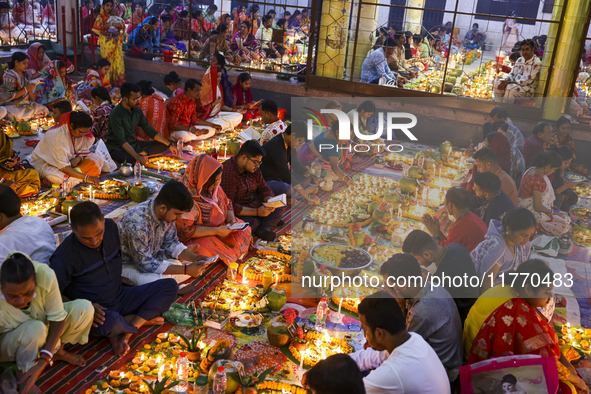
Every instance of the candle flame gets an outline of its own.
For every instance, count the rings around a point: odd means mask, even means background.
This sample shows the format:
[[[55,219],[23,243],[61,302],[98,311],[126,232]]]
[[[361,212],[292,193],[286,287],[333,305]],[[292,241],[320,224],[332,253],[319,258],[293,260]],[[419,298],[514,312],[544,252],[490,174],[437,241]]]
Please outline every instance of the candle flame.
[[[326,359],[326,354],[324,349],[322,349],[322,352],[321,357],[323,360]]]
[[[143,363],[144,360],[144,353],[141,353],[141,357],[140,358]]]
[[[328,343],[332,342],[331,341],[331,339],[329,335],[327,330],[325,330],[327,329],[323,330],[325,342]]]
[[[124,373],[122,372],[120,372],[120,378],[123,378],[124,377]]]
[[[156,360],[156,363],[159,364],[160,364],[161,360],[161,356],[159,354]],[[160,367],[163,368],[163,367],[164,366]]]
[[[164,370],[164,364],[160,366],[159,370],[159,374],[162,374]]]
[[[199,343],[199,347],[202,351],[206,346],[205,343],[201,341]]]
[[[571,326],[569,322],[566,323],[567,328],[571,328],[569,327]]]

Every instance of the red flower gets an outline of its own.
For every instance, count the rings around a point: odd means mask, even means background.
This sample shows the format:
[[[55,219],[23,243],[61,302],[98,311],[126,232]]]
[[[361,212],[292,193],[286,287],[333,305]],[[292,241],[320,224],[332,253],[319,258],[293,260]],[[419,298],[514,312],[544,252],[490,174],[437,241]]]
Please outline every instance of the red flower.
[[[295,309],[291,308],[287,308],[283,313],[284,316],[287,322],[291,325],[294,323],[295,319],[298,315],[298,313]]]
[[[295,332],[295,336],[300,339],[304,339],[304,335],[302,327],[298,327]]]
[[[357,232],[361,230],[361,224],[359,223],[355,223],[353,226],[353,231]]]

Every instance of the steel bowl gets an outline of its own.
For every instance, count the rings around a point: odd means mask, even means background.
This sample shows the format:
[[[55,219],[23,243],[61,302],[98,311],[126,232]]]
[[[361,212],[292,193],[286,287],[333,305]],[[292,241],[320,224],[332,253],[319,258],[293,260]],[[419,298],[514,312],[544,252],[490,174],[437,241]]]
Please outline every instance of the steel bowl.
[[[576,220],[576,223],[577,225],[586,229],[587,229],[591,230],[591,220],[580,218]]]
[[[128,164],[125,164],[120,167],[120,174],[125,177],[128,177],[133,175],[133,169],[132,165]]]
[[[369,261],[365,264],[361,266],[353,268],[343,268],[331,266],[320,262],[316,260],[313,256],[314,250],[317,248],[333,245],[343,246],[343,244],[333,243],[325,243],[323,244],[319,244],[313,247],[309,251],[310,255],[312,259],[315,263],[317,267],[324,264],[327,269],[330,270],[333,275],[342,276],[356,276],[364,269],[368,267],[372,264],[372,258],[370,254],[366,251],[358,247],[347,245],[361,252],[368,257]]]

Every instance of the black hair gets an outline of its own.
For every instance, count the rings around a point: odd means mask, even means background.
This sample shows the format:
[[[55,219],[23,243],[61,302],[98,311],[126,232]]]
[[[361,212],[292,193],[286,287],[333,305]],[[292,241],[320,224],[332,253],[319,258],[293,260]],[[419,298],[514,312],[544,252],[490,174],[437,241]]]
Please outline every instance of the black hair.
[[[286,16],[291,16],[291,12],[287,11],[285,11],[284,15],[284,19]]]
[[[194,10],[192,16],[195,20],[196,19],[203,14],[203,11],[199,10],[195,10],[195,12]]]
[[[477,23],[473,23],[472,27],[476,26],[478,29],[479,25],[478,23]]]
[[[274,101],[267,99],[266,99],[261,102],[259,109],[261,111],[270,112],[272,116],[277,116],[278,111],[278,107],[276,103]]]
[[[521,56],[519,52],[513,52],[509,57],[509,59],[513,61],[517,61]]]
[[[384,27],[383,26],[378,29],[377,28],[377,33],[378,37],[380,35],[388,36],[389,34],[388,30]]]
[[[531,163],[531,166],[538,168],[550,166],[552,168],[558,168],[562,166],[563,160],[561,156],[555,151],[550,150],[545,152],[541,153],[534,158]]]
[[[19,252],[15,252],[4,260],[0,269],[0,283],[2,286],[7,283],[16,284],[21,284],[35,277],[35,268],[30,258],[24,254]]]
[[[132,92],[137,93],[141,92],[141,91],[140,87],[135,84],[128,82],[124,82],[126,83],[123,83],[120,89],[120,93],[122,98],[130,98]]]
[[[111,62],[108,60],[104,58],[102,58],[98,60],[95,67],[93,67],[97,70],[103,68],[107,66],[111,66]]]
[[[432,238],[429,234],[421,230],[413,230],[406,238],[403,243],[402,250],[405,253],[409,253],[413,255],[418,255],[422,254],[426,250],[435,250],[437,246],[436,242]]]
[[[239,74],[238,81],[241,83],[243,83],[247,81],[252,79],[250,74],[246,72]]]
[[[404,36],[404,32],[396,32],[394,35],[394,40],[396,40],[396,41],[400,39],[400,38]]]
[[[513,231],[522,231],[533,227],[537,227],[537,221],[533,212],[526,208],[517,207],[511,210],[505,214],[502,220],[502,225],[505,232],[508,227]]]
[[[557,124],[557,126],[555,127],[559,128],[564,124],[570,124],[571,122],[571,121],[568,117],[564,116],[562,116],[558,119]]]
[[[216,30],[215,28],[214,34],[221,34],[228,30],[228,28],[227,24],[223,23],[220,23],[217,28]]]
[[[167,13],[175,9],[174,8],[172,5],[166,5],[164,8],[164,9]]]
[[[536,50],[538,48],[537,44],[534,40],[530,39],[526,39],[522,41],[521,42],[520,47],[526,45],[530,46],[533,50]]]
[[[106,88],[102,86],[94,87],[91,91],[91,97],[96,97],[104,101],[108,101],[109,103],[113,103],[112,102],[109,92]]]
[[[296,10],[292,15],[293,19],[294,18],[300,15],[302,13],[298,10]]]
[[[184,10],[180,12],[179,15],[180,18],[186,18],[189,14],[190,13],[186,10]]]
[[[114,4],[114,0],[103,0],[102,4],[103,6],[109,3]]]
[[[267,13],[267,15],[272,15],[270,14],[276,15],[276,11],[273,9],[269,10]]]
[[[399,334],[406,331],[405,319],[398,303],[397,300],[384,291],[380,291],[370,295],[362,300],[358,307],[359,316],[363,316],[368,326],[373,334],[378,327],[393,335]]]
[[[217,5],[213,4],[212,4],[210,5],[209,5],[208,9],[210,9],[214,11],[217,11],[218,9]]]
[[[148,10],[148,14],[151,16],[157,16],[160,14],[161,4],[153,4]]]
[[[386,47],[393,48],[397,46],[396,41],[395,39],[390,36],[389,37],[388,36],[384,42],[384,43],[383,47],[385,48]]]
[[[11,218],[16,216],[20,214],[21,202],[20,198],[14,190],[10,186],[0,184],[0,213],[4,214],[7,218]]]
[[[59,110],[62,115],[64,114],[72,111],[72,106],[70,102],[66,100],[62,100],[53,105],[54,110],[57,109]]]
[[[8,9],[10,8],[8,4],[9,3],[4,2],[0,2],[0,9]]]
[[[360,112],[362,111],[366,113],[374,113],[376,110],[375,104],[373,101],[369,100],[367,100],[360,104],[357,108],[357,112],[361,113]]]
[[[417,44],[421,42],[423,39],[423,38],[420,34],[417,34],[413,35],[413,42]]]
[[[467,208],[469,205],[469,201],[470,197],[468,191],[461,187],[457,186],[449,189],[446,194],[446,200],[450,202],[456,208],[461,210]]]
[[[513,385],[516,385],[517,383],[517,379],[514,375],[510,374],[508,374],[502,377],[501,383],[509,383]]]
[[[247,29],[250,30],[251,26],[250,22],[247,20],[245,20],[240,23],[246,25]]]
[[[190,211],[194,205],[192,195],[183,183],[174,180],[166,183],[161,189],[155,199],[155,205],[166,205],[167,210],[174,209],[186,212]]]
[[[504,122],[506,121],[499,120],[499,121],[494,122],[491,127],[491,130],[495,130],[493,131],[495,132],[500,129],[504,131],[506,133],[508,130],[508,123]]]
[[[140,6],[142,10],[143,11],[144,11],[146,7],[145,7],[143,3],[139,2],[135,2],[133,5],[133,12],[135,12],[135,8],[136,10],[137,6]]]
[[[308,14],[309,10],[307,8],[303,8],[301,12],[301,14]]]
[[[573,159],[574,156],[572,150],[567,146],[559,146],[553,148],[561,157],[563,160],[563,162],[566,161]]]
[[[142,95],[149,96],[155,93],[155,91],[152,87],[152,81],[142,80],[137,83],[137,84],[140,88]]]
[[[85,201],[75,205],[70,212],[70,221],[72,228],[78,228],[93,224],[98,220],[103,220],[103,214],[101,211],[99,206],[93,202],[89,201]]]
[[[168,22],[172,22],[172,17],[170,15],[166,14],[166,15],[161,16],[161,22],[163,23]]]
[[[400,277],[404,277],[408,279],[414,277],[421,277],[422,273],[420,265],[417,260],[412,254],[406,253],[398,253],[389,258],[380,268],[380,275],[387,277],[392,277],[396,278]]]
[[[538,259],[530,259],[520,264],[516,270],[519,279],[514,281],[511,287],[516,290],[520,297],[524,295],[525,286],[528,285],[535,289],[547,287],[548,281],[544,278],[554,278],[554,273],[545,261]]]
[[[496,164],[498,164],[496,154],[489,148],[483,148],[479,150],[473,155],[474,160],[479,160],[485,163]]]
[[[224,56],[221,53],[217,52],[212,56],[215,56],[216,60],[218,64],[218,68],[221,70],[225,70],[226,61]]]
[[[495,174],[491,172],[488,171],[484,172],[478,173],[474,175],[474,182],[482,191],[490,194],[495,195],[501,190],[501,182],[499,177]]]
[[[73,129],[86,128],[91,128],[93,123],[92,117],[88,114],[82,111],[73,111],[70,115],[70,124]]]
[[[262,146],[258,142],[253,140],[249,140],[244,143],[241,147],[236,157],[238,158],[244,155],[250,158],[253,158],[259,156],[264,156],[266,153]]]
[[[285,24],[287,21],[286,19],[282,18],[277,21],[277,26],[283,29],[285,29]],[[283,24],[283,28],[282,26]]]
[[[223,170],[223,167],[221,166],[216,169],[216,170],[208,179],[201,188],[207,190],[215,181],[216,177],[221,174],[222,174]]]
[[[172,71],[165,75],[163,80],[165,85],[169,85],[181,82],[181,80],[177,73],[173,71]]]
[[[288,135],[292,135],[292,141],[294,137],[295,138],[305,139],[307,136],[307,126],[305,122],[300,120],[299,121],[295,121],[290,124],[286,129],[284,132]]]
[[[543,121],[538,123],[533,127],[532,134],[536,135],[536,136],[544,132],[546,127],[551,127],[550,123]]]
[[[184,86],[185,91],[189,90],[193,90],[197,87],[195,86],[202,86],[201,82],[195,79],[191,78],[192,79],[188,79],[185,83],[185,88]]]
[[[28,55],[23,52],[15,52],[12,54],[11,61],[9,64],[9,69],[14,69],[15,65],[15,62],[19,62],[20,63],[28,59]]]
[[[318,394],[340,394],[344,393],[351,394],[364,394],[366,393],[363,381],[363,376],[355,361],[347,355],[343,354],[333,354],[326,359],[320,361],[306,373],[306,381],[309,388]]]
[[[266,15],[262,17],[262,23],[266,23],[266,22],[271,20],[274,18],[269,15]]]
[[[158,18],[156,16],[152,16],[149,22],[150,25],[154,25],[158,23]]]

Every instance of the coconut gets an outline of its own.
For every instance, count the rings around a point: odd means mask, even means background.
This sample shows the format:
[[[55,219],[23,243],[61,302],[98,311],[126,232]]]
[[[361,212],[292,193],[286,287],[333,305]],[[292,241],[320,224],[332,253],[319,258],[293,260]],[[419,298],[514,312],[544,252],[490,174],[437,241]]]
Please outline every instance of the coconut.
[[[418,181],[415,179],[404,177],[402,177],[399,181],[399,185],[401,192],[408,194],[410,194],[414,193],[417,189],[418,185]]]
[[[424,174],[422,169],[420,167],[416,166],[412,166],[409,170],[409,177],[412,178],[419,179],[423,178]]]

